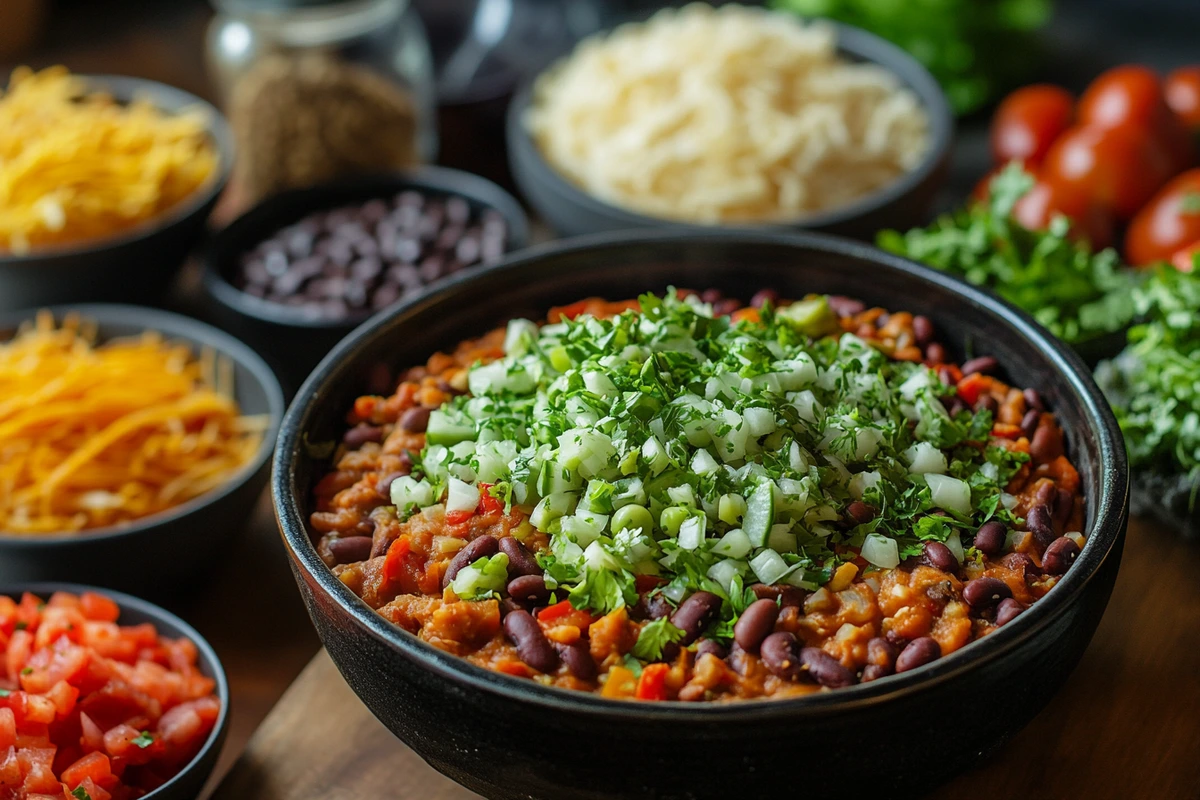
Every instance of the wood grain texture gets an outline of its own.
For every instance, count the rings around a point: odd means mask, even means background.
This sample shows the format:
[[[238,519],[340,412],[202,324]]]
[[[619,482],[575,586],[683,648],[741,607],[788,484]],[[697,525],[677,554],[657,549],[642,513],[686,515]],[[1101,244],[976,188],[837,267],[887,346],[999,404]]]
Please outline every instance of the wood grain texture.
[[[1122,568],[1109,609],[1079,669],[1047,708],[984,767],[959,778],[932,795],[931,800],[982,800],[1092,798],[1156,798],[1160,800],[1192,800],[1200,796],[1200,655],[1195,627],[1200,618],[1200,551],[1171,534],[1136,521],[1131,524]],[[388,732],[357,699],[322,650],[270,714],[216,794],[214,800],[301,800],[367,798],[466,800],[477,796],[438,774]],[[981,689],[978,708],[950,710],[949,715],[987,713],[988,693]],[[953,747],[949,727],[946,741],[931,743],[933,747]]]

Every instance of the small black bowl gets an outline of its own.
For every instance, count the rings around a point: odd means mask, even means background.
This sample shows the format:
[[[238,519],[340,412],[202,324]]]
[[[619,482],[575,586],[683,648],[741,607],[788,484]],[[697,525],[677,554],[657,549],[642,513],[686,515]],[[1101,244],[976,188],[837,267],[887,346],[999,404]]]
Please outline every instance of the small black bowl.
[[[146,330],[160,331],[167,340],[189,343],[196,353],[207,347],[233,363],[236,400],[245,414],[270,414],[271,422],[256,457],[222,486],[167,511],[131,523],[77,533],[22,535],[0,532],[0,581],[75,581],[152,595],[174,594],[196,584],[227,551],[230,538],[242,530],[244,522],[260,496],[268,477],[269,461],[284,406],[281,388],[270,368],[252,350],[226,334],[200,322],[168,312],[133,306],[96,304],[51,308],[57,321],[69,310],[97,323],[99,341],[139,334]],[[20,324],[34,318],[35,311],[0,315],[0,343],[10,338]]]
[[[186,638],[195,644],[198,652],[197,662],[200,672],[216,681],[216,692],[221,708],[216,724],[202,748],[186,766],[167,783],[143,796],[143,800],[196,800],[215,767],[230,726],[230,692],[225,672],[214,649],[197,631],[177,616],[144,600],[125,594],[91,586],[67,583],[0,583],[0,594],[18,599],[25,591],[45,600],[58,591],[79,595],[86,591],[100,592],[117,603],[122,613],[117,623],[123,625],[153,624],[160,635],[173,639]]]
[[[489,269],[460,277],[378,316],[340,344],[315,371],[286,415],[274,463],[272,496],[298,584],[321,639],[351,687],[389,728],[438,770],[488,798],[712,798],[785,796],[801,787],[805,798],[845,797],[848,785],[885,787],[889,798],[929,789],[984,758],[1039,713],[1076,665],[1099,622],[1117,574],[1128,516],[1128,473],[1122,438],[1111,411],[1082,361],[1029,317],[977,287],[859,243],[813,234],[684,232],[608,235],[532,248]],[[996,356],[1017,385],[1037,387],[1061,420],[1086,498],[1088,542],[1073,567],[1047,595],[1010,624],[923,668],[877,681],[795,699],[702,704],[620,702],[490,672],[435,648],[384,620],[336,578],[316,554],[308,529],[312,486],[329,467],[304,446],[340,436],[346,412],[379,361],[397,367],[421,363],[434,351],[485,331],[513,313],[530,314],[591,295],[622,299],[673,285],[701,290],[714,287],[742,299],[767,286],[795,298],[811,292],[841,293],[892,309],[924,314],[934,320],[949,350],[960,360],[967,347]]]
[[[203,283],[208,302],[206,310],[224,330],[228,330],[254,346],[276,366],[290,391],[295,389],[317,363],[341,339],[371,315],[370,311],[340,319],[315,319],[289,307],[252,296],[236,287],[232,280],[241,256],[281,228],[310,213],[377,198],[386,198],[408,189],[439,197],[457,195],[467,200],[474,211],[489,208],[500,212],[509,226],[508,252],[526,246],[530,226],[518,202],[500,187],[476,175],[446,168],[424,167],[412,172],[351,178],[303,189],[291,190],[272,196],[242,215],[212,239],[206,253]]]
[[[871,240],[881,228],[894,228],[902,230],[924,222],[935,195],[947,175],[954,134],[954,119],[942,89],[924,67],[901,48],[860,28],[829,22],[836,28],[839,54],[852,61],[877,63],[893,74],[917,95],[929,119],[929,150],[918,166],[892,183],[850,205],[801,217],[790,223],[736,224],[714,226],[726,230],[810,230]],[[636,211],[625,209],[596,198],[564,176],[546,160],[523,122],[533,99],[534,82],[528,83],[518,92],[508,110],[506,133],[510,167],[519,189],[536,211],[561,237],[620,230],[672,227],[707,229],[715,227],[649,216]]]
[[[190,197],[164,213],[114,236],[36,249],[25,255],[0,253],[0,312],[47,305],[99,301],[152,302],[165,294],[189,252],[204,235],[207,218],[229,178],[234,158],[233,136],[223,116],[213,106],[185,91],[149,80],[117,76],[85,76],[89,88],[110,93],[118,101],[125,102],[144,97],[166,112],[175,113],[190,107],[203,108],[209,119],[208,131],[219,158],[215,174]]]

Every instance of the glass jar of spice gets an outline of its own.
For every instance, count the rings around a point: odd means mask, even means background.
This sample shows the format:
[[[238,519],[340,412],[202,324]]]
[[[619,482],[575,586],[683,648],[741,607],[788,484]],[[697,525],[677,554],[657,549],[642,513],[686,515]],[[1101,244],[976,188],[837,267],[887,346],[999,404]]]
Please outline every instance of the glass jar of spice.
[[[254,202],[276,191],[315,184],[345,175],[398,169],[433,160],[436,154],[433,67],[422,23],[408,0],[212,0],[218,12],[210,25],[207,44],[209,68],[221,95],[239,146],[236,180],[244,201]]]

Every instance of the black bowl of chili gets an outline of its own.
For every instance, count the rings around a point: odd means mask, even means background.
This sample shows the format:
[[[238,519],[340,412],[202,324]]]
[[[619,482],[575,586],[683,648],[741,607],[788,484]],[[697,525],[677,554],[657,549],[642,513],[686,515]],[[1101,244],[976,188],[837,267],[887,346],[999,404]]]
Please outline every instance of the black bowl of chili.
[[[319,364],[285,418],[275,460],[273,496],[294,573],[319,635],[352,688],[386,725],[437,769],[488,797],[694,797],[765,796],[795,788],[793,761],[798,750],[820,768],[804,772],[805,794],[815,797],[842,796],[849,785],[887,785],[891,797],[923,792],[984,759],[1041,710],[1076,665],[1100,620],[1118,570],[1128,512],[1128,477],[1124,448],[1112,414],[1081,360],[1018,310],[953,278],[860,244],[813,234],[682,232],[599,236],[535,248],[473,275],[456,278],[362,326]],[[314,542],[323,538],[308,525],[313,487],[329,467],[327,451],[312,445],[342,436],[346,412],[383,363],[395,368],[422,363],[429,354],[513,316],[596,295],[630,297],[674,285],[713,289],[745,298],[768,286],[791,298],[827,291],[931,318],[955,362],[974,348],[987,348],[1017,386],[1035,387],[1060,420],[1084,497],[1086,544],[1069,570],[1029,610],[955,652],[899,675],[806,696],[731,703],[628,702],[544,685],[481,668],[405,633],[375,612],[326,566]],[[600,741],[573,758],[554,743]],[[717,749],[730,755],[724,768],[709,754]]]

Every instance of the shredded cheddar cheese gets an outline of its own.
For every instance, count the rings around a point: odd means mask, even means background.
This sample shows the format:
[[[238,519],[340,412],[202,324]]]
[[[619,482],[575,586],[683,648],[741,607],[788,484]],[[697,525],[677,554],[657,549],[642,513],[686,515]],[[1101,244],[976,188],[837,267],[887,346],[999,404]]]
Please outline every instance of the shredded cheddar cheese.
[[[28,534],[83,531],[132,521],[172,508],[224,484],[257,453],[269,420],[264,416],[242,416],[233,397],[232,366],[208,351],[196,359],[187,345],[167,342],[156,331],[95,346],[95,329],[77,316],[68,316],[58,328],[47,311],[0,347],[0,532]]]
[[[145,99],[122,105],[104,93],[87,93],[84,81],[58,66],[35,73],[24,66],[13,72],[7,92],[0,90],[0,250],[22,254],[43,246],[72,243],[118,234],[167,211],[208,183],[216,173],[218,156],[207,133],[205,112],[199,110],[167,115]]]

